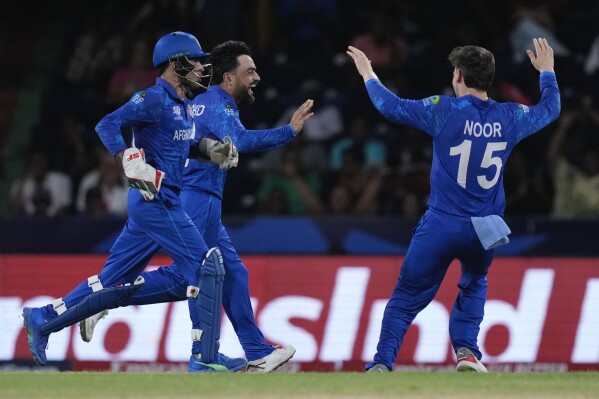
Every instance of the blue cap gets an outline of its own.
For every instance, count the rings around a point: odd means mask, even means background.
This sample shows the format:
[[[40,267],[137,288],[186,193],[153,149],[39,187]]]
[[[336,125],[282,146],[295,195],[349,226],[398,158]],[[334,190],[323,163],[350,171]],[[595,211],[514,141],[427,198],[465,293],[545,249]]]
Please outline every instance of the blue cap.
[[[191,58],[203,57],[210,54],[203,51],[196,37],[188,33],[178,31],[170,33],[159,39],[155,46],[153,56],[153,65],[155,67],[168,61],[173,58],[184,56]]]

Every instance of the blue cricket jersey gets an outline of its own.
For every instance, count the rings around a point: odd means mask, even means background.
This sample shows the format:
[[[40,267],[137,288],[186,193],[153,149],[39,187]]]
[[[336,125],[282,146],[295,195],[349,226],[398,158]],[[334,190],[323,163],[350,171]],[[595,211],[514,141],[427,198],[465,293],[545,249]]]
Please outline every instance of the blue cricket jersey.
[[[189,150],[189,146],[194,137],[194,125],[190,107],[187,100],[181,100],[172,86],[162,78],[157,78],[156,85],[137,93],[125,104],[113,112],[104,117],[96,126],[97,133],[108,150],[114,155],[127,148],[121,133],[122,128],[133,127],[133,146],[144,149],[146,162],[166,174],[162,184],[182,189],[182,174]]]
[[[196,141],[205,136],[221,140],[226,136],[230,137],[239,152],[263,151],[280,147],[291,140],[296,133],[290,124],[277,128],[262,130],[246,130],[239,118],[239,110],[235,101],[228,93],[218,86],[209,86],[207,91],[195,97],[191,102],[192,115],[196,125]],[[195,159],[190,159],[184,171],[184,190],[192,189],[204,191],[218,196],[221,200],[227,173],[225,170],[221,170],[217,164],[199,161]]]
[[[503,168],[510,153],[518,142],[540,130],[558,117],[560,110],[560,96],[555,73],[543,72],[540,76],[541,99],[536,106],[527,106],[513,102],[499,103],[490,99],[485,101],[469,94],[461,97],[435,96],[420,100],[408,100],[398,97],[383,86],[379,80],[371,79],[365,83],[372,102],[380,113],[392,122],[409,125],[425,132],[433,137],[433,157],[430,178],[431,191],[428,205],[431,209],[454,215],[471,216],[503,215],[505,207],[505,195],[503,185]]]

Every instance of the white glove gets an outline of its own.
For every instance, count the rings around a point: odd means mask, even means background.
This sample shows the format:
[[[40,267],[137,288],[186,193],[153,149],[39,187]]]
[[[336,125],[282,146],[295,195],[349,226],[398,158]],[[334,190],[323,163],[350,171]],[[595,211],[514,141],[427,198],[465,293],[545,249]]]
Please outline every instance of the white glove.
[[[237,149],[229,136],[225,136],[222,142],[205,137],[200,140],[199,146],[201,153],[205,154],[209,158],[211,162],[218,164],[221,169],[227,170],[237,166],[239,158]]]
[[[143,149],[129,148],[124,151],[122,160],[124,172],[128,181],[128,186],[139,190],[147,201],[153,200],[155,195],[159,192],[162,181],[165,175],[162,171],[156,169],[145,162],[145,155]]]
[[[237,167],[239,159],[239,154],[232,140],[229,136],[225,136],[223,140],[225,146],[223,150],[227,155],[224,161],[220,165],[220,169],[228,170],[234,167]]]

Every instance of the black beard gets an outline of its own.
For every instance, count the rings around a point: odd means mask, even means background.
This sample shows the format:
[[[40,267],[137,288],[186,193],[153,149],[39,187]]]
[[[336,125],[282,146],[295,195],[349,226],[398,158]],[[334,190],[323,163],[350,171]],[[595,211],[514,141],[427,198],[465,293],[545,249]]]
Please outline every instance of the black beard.
[[[248,89],[240,93],[240,94],[237,98],[237,103],[239,104],[248,105],[252,105],[255,101],[255,97],[249,94]]]
[[[255,97],[253,96],[247,95],[244,100],[243,103],[243,104],[248,105],[253,105],[253,104],[255,101]]]

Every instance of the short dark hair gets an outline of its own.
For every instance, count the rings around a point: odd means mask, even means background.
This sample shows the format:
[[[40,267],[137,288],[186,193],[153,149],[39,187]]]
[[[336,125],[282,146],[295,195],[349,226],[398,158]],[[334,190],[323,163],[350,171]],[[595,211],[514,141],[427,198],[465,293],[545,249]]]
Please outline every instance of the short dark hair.
[[[489,51],[481,47],[469,45],[470,46],[457,47],[452,50],[448,57],[448,59],[453,67],[459,69],[462,73],[464,78],[464,82],[467,87],[485,91],[490,89],[494,77],[495,69],[495,62],[493,54]]]
[[[231,72],[239,66],[238,56],[245,55],[251,56],[251,49],[245,42],[239,41],[227,41],[214,47],[210,53],[213,71],[212,80],[212,84],[219,84],[223,82],[223,77],[224,73]]]

